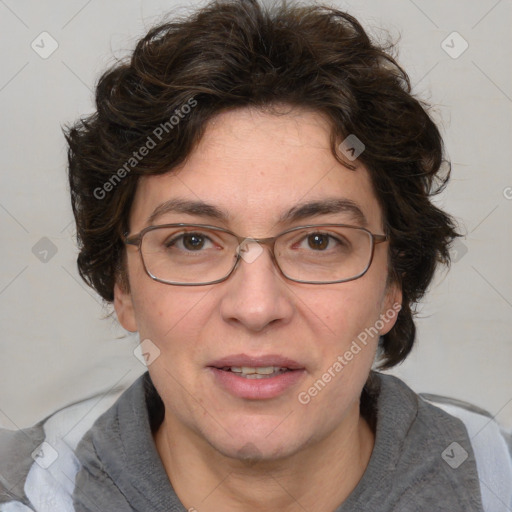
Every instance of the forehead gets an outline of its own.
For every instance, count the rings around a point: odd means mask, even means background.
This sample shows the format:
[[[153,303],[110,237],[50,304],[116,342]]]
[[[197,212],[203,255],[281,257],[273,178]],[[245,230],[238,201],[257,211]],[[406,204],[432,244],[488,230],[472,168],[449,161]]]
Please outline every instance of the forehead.
[[[327,119],[320,113],[298,109],[288,109],[279,115],[249,108],[243,108],[222,113],[214,117],[207,125],[202,139],[183,164],[164,175],[143,177],[139,181],[131,212],[130,224],[132,232],[142,229],[146,225],[211,219],[232,229],[251,230],[252,236],[265,236],[297,217],[289,214],[302,208],[302,220],[306,220],[309,210],[312,222],[317,220],[348,223],[362,225],[365,221],[355,213],[358,208],[364,216],[368,227],[381,230],[381,213],[367,170],[360,164],[352,171],[338,162],[332,154],[330,144],[331,128]],[[308,204],[327,204],[339,206],[325,209],[319,215],[318,208],[307,209]]]

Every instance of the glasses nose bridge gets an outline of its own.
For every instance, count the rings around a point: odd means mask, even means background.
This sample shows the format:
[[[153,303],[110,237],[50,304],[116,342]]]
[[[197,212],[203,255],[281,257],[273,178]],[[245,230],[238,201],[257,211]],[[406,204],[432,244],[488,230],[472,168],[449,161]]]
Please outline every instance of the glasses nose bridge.
[[[256,243],[260,245],[267,246],[269,249],[271,253],[273,253],[276,240],[279,238],[279,234],[278,236],[261,238],[247,237],[238,237],[240,245],[244,242],[249,243]]]
[[[237,256],[235,264],[233,271],[238,267],[241,259],[245,260],[250,263],[250,262],[255,261],[246,258],[242,255],[244,246],[252,243],[256,243],[257,245],[267,247],[270,254],[271,259],[276,268],[281,272],[282,272],[276,257],[274,249],[276,241],[279,237],[279,236],[261,238],[251,237],[244,237],[237,235],[236,236],[238,244],[236,250]]]

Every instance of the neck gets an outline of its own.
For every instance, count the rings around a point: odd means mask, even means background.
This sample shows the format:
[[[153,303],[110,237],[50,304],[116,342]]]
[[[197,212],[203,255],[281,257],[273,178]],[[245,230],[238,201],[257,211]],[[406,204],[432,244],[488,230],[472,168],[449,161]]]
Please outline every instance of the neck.
[[[327,437],[310,445],[286,459],[267,461],[246,461],[225,457],[202,439],[166,417],[154,437],[157,449],[175,491],[182,503],[190,510],[205,512],[223,510],[231,512],[253,512],[277,510],[281,512],[318,511],[333,510],[346,500],[361,478],[368,464],[374,445],[374,433],[364,418],[359,415],[359,404],[356,403],[341,425]]]

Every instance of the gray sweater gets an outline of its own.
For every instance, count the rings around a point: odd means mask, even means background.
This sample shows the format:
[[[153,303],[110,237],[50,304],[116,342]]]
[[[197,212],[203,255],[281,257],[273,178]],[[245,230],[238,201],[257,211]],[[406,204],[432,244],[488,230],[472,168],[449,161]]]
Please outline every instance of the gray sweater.
[[[146,372],[121,394],[109,393],[64,408],[30,428],[19,431],[0,430],[0,512],[132,512],[183,512],[187,510],[175,494],[156,449],[152,435],[163,419],[163,404]],[[512,465],[507,436],[491,418],[453,403],[436,403],[416,394],[400,379],[372,371],[373,391],[364,398],[373,413],[376,429],[375,446],[363,477],[348,498],[335,512],[428,512],[512,512]]]

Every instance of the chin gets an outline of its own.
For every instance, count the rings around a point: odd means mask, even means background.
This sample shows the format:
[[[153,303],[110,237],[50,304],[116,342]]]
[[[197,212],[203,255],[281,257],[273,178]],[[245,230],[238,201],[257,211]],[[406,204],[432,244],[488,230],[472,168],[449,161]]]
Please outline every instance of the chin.
[[[225,438],[221,440],[217,439],[207,439],[210,445],[221,454],[226,457],[249,463],[266,462],[276,461],[290,457],[296,453],[307,444],[305,440],[299,439],[300,433],[295,440],[288,430],[285,435],[277,436],[268,435],[268,431],[263,435],[258,435],[239,432],[236,437]]]

